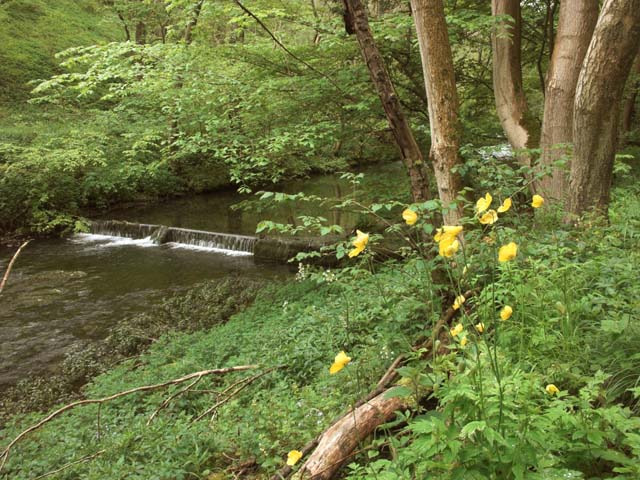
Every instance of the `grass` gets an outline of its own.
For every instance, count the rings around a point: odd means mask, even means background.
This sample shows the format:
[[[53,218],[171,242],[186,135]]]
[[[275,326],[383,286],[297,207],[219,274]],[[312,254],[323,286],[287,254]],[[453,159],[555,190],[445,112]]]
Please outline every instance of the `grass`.
[[[53,2],[42,0],[14,0],[0,5],[0,21],[4,27],[0,31],[0,43],[3,47],[0,51],[0,102],[23,102],[32,88],[28,83],[34,80],[47,78],[58,71],[55,54],[71,46],[86,45],[119,39],[122,35],[116,19],[106,15],[100,9],[99,3],[93,0],[80,2],[69,0],[57,0]]]

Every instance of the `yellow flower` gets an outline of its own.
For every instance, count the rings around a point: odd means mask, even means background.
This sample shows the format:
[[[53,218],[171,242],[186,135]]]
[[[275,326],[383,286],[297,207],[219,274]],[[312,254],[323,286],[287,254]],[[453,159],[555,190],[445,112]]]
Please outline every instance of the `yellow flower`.
[[[463,327],[462,323],[458,323],[454,328],[450,329],[450,334],[454,337],[455,337],[461,333],[463,332]]]
[[[356,238],[352,242],[355,248],[349,252],[348,256],[351,258],[358,256],[365,248],[368,243],[369,239],[369,235],[360,231],[361,230],[356,230]]]
[[[460,245],[458,240],[454,239],[452,243],[442,242],[440,244],[440,255],[446,257],[450,257],[454,255],[458,250]]]
[[[439,255],[446,257],[451,257],[458,251],[460,244],[456,237],[462,232],[463,228],[462,226],[448,226],[446,225],[437,230],[434,240],[439,242]]]
[[[480,322],[475,325],[475,329],[480,333],[484,333],[483,332],[485,328],[485,327],[484,323]]]
[[[553,384],[548,384],[545,388],[546,392],[550,395],[553,395],[558,393],[559,391],[559,389]]]
[[[489,210],[481,216],[479,220],[481,224],[490,225],[494,223],[498,220],[498,216],[495,210],[491,209],[492,210]]]
[[[405,221],[407,225],[413,225],[417,222],[418,218],[418,216],[416,212],[410,209],[405,209],[402,213],[402,217]]]
[[[481,213],[488,209],[492,202],[492,196],[488,193],[486,193],[484,197],[479,199],[476,203],[476,209],[478,213]]]
[[[457,295],[455,299],[453,304],[452,307],[454,310],[458,310],[461,306],[466,300],[464,296],[462,295]]]
[[[460,342],[460,346],[463,347],[465,347],[466,346],[468,342],[468,338],[466,336],[462,338],[461,338]]]
[[[516,257],[517,253],[517,246],[515,242],[510,242],[509,244],[501,246],[499,250],[499,254],[498,258],[500,262],[506,262],[512,260]]]
[[[331,366],[329,370],[330,374],[335,374],[341,370],[351,361],[351,357],[348,357],[344,351],[342,351],[335,356],[334,362]]]
[[[533,195],[532,200],[532,204],[531,202],[532,207],[536,208],[540,208],[544,203],[544,199],[542,196],[535,194],[537,195]]]
[[[436,234],[433,239],[437,242],[441,241],[443,237],[448,236],[455,237],[462,232],[463,228],[462,226],[454,226],[444,225],[444,226],[436,230]]]
[[[512,199],[510,198],[506,198],[500,207],[499,206],[497,210],[499,213],[503,213],[506,212],[511,208],[512,204]]]
[[[286,464],[289,466],[293,466],[301,459],[303,455],[301,451],[295,450],[293,450],[289,452],[287,456],[287,460]]]
[[[500,318],[504,321],[508,320],[512,315],[513,311],[512,307],[508,305],[506,305],[501,309],[500,314]]]

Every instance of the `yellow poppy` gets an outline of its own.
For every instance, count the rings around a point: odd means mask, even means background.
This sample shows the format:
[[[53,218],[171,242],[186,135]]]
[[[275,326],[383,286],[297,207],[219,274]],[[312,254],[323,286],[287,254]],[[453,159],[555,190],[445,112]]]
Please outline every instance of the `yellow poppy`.
[[[511,208],[512,204],[512,200],[511,198],[507,198],[503,201],[502,205],[496,210],[500,213],[503,213],[508,211]]]
[[[495,210],[491,209],[486,212],[481,216],[479,220],[481,224],[490,225],[494,223],[498,220],[498,216]]]
[[[450,257],[454,255],[458,250],[460,245],[458,240],[454,239],[451,243],[441,242],[440,247],[440,255],[446,257]]]
[[[462,295],[457,295],[455,299],[453,304],[452,307],[454,310],[458,310],[461,306],[466,300],[464,296]]]
[[[550,395],[553,395],[558,393],[559,391],[559,389],[553,384],[548,384],[545,388],[546,392]]]
[[[446,225],[441,228],[437,229],[437,232],[434,238],[435,241],[439,242],[439,255],[446,257],[451,257],[458,251],[460,244],[456,237],[462,232],[463,228],[462,226],[450,226]]]
[[[499,252],[498,258],[500,262],[506,262],[512,260],[516,257],[517,253],[517,246],[515,242],[511,242],[508,244],[500,247]]]
[[[512,307],[508,305],[506,305],[501,309],[500,314],[500,318],[504,321],[508,320],[512,315],[513,311]]]
[[[484,333],[483,332],[485,328],[485,327],[484,323],[480,322],[475,325],[475,329],[480,333]]]
[[[462,333],[464,328],[462,324],[463,323],[458,323],[454,328],[450,329],[450,334],[454,337],[455,337],[461,333]]]
[[[533,195],[532,200],[532,204],[531,202],[532,207],[536,208],[540,208],[544,203],[544,199],[542,196],[535,194],[537,195]]]
[[[352,242],[355,248],[349,252],[348,256],[351,258],[358,256],[365,248],[368,243],[369,239],[369,234],[364,233],[359,230],[356,230],[356,238]]]
[[[348,357],[344,351],[342,351],[335,356],[334,362],[331,366],[329,370],[330,374],[335,374],[341,370],[351,361],[351,357]]]
[[[410,209],[405,209],[402,213],[402,217],[405,221],[407,225],[413,225],[417,222],[418,218],[418,216],[416,212]]]
[[[293,450],[289,452],[287,456],[287,460],[286,464],[289,466],[293,466],[301,459],[303,455],[301,451],[295,450]]]
[[[492,196],[488,193],[486,193],[484,197],[480,198],[476,203],[476,207],[477,213],[481,213],[488,209],[492,202]]]

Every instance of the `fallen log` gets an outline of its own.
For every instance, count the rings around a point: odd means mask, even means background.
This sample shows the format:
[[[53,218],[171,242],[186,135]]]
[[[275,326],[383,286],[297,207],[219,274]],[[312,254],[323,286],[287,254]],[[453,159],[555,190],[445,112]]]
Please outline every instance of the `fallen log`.
[[[297,479],[329,480],[352,455],[360,443],[374,431],[379,426],[387,421],[395,412],[408,406],[409,400],[403,397],[386,397],[388,391],[384,392],[346,414],[321,435],[317,446],[312,455],[301,468],[292,478]]]

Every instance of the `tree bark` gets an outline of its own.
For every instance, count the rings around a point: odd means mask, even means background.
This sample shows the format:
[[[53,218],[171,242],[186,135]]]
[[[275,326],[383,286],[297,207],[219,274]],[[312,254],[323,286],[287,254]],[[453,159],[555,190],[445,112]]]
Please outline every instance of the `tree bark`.
[[[606,217],[610,198],[610,191],[615,153],[617,142],[620,106],[625,83],[636,55],[640,47],[640,0],[605,0],[579,76],[575,97],[573,134],[575,147],[570,174],[569,212],[577,216],[592,209]]]
[[[458,118],[459,104],[455,80],[452,54],[442,0],[410,0],[421,54],[428,104],[431,139],[430,157],[434,170],[440,198],[445,208],[444,219],[446,224],[455,225],[463,215],[462,208],[456,201],[457,195],[462,189],[462,179],[455,169],[462,164],[459,155],[459,142],[460,134]]]
[[[576,0],[561,2],[557,36],[547,76],[547,81],[541,139],[541,165],[550,166],[564,155],[568,155],[570,151],[566,146],[573,143],[573,113],[575,93],[581,66],[588,48],[598,17],[598,0]],[[564,203],[568,189],[567,169],[553,168],[552,175],[543,178],[540,182],[539,189],[544,197],[552,201]]]
[[[135,41],[136,43],[141,45],[146,43],[146,25],[142,21],[138,21],[136,25],[135,36]]]
[[[370,29],[366,12],[361,0],[344,0],[348,10],[345,17],[349,16],[369,72],[380,99],[391,130],[410,178],[412,196],[415,202],[424,201],[431,198],[428,179],[428,170],[421,151],[414,137],[407,119],[404,114],[392,83]]]
[[[506,15],[510,16],[511,20],[505,23],[502,28],[492,34],[493,76],[493,82],[497,113],[508,141],[515,150],[527,149],[536,145],[535,122],[530,118],[523,87],[521,64],[521,16],[519,0],[492,0],[492,12],[493,16]],[[524,165],[531,165],[530,155],[518,155],[519,161]]]
[[[623,115],[622,128],[624,133],[631,131],[636,111],[635,106],[640,88],[640,52],[636,57],[632,71],[636,78],[634,82],[631,86],[623,108]]]
[[[191,44],[193,37],[193,30],[197,25],[199,18],[204,2],[204,0],[199,0],[195,6],[190,18],[185,28],[184,36],[184,40],[186,44]]]
[[[345,462],[350,460],[358,445],[366,438],[375,431],[377,427],[391,419],[397,410],[407,407],[407,399],[399,397],[385,398],[387,390],[344,416],[324,432],[311,456],[300,469],[293,478],[300,479],[330,480]]]

